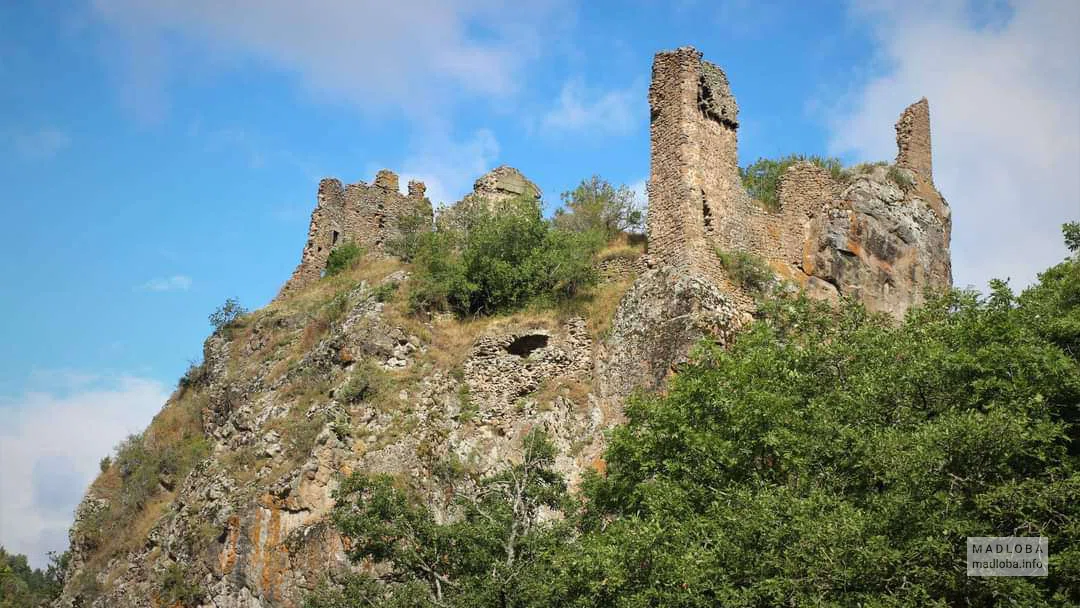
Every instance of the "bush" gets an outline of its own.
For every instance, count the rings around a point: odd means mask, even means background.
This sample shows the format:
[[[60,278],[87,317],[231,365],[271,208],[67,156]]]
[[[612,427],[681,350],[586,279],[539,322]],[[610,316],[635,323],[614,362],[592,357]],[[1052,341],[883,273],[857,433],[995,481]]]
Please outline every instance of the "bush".
[[[775,275],[766,261],[760,257],[743,251],[727,252],[717,250],[716,253],[722,266],[733,281],[745,290],[756,293],[764,293]]]
[[[229,327],[236,323],[241,316],[248,313],[247,309],[241,306],[237,298],[228,298],[225,302],[209,315],[208,319],[216,331],[220,331]]]
[[[346,241],[332,250],[328,256],[324,276],[329,277],[353,268],[363,256],[363,251],[358,245],[351,241]]]
[[[425,201],[415,203],[409,211],[398,218],[396,222],[397,233],[386,242],[386,251],[406,262],[410,262],[414,260],[420,245],[422,236],[432,230],[432,217],[429,204]]]
[[[397,291],[399,287],[398,283],[394,281],[389,281],[381,285],[380,285],[373,290],[373,295],[376,301],[382,303],[389,302]]]
[[[358,365],[344,385],[336,391],[336,397],[343,403],[351,404],[371,400],[387,388],[387,381],[384,372],[376,367],[374,363],[367,361]]]
[[[914,185],[914,181],[910,176],[895,165],[890,165],[885,176],[892,181],[904,191],[910,190]]]
[[[566,207],[557,210],[554,217],[555,225],[561,229],[579,232],[601,232],[606,240],[610,240],[623,231],[640,231],[644,222],[644,213],[640,208],[634,192],[625,185],[614,187],[607,181],[596,175],[587,180],[583,180],[574,190],[562,193],[561,197]]]
[[[515,310],[537,301],[548,304],[568,299],[598,280],[591,258],[602,242],[602,236],[594,232],[579,233],[556,229],[541,217],[539,204],[529,199],[505,202],[496,213],[481,207],[475,211],[467,230],[443,230],[422,236],[416,259],[416,271],[409,297],[413,309],[450,311],[460,314],[490,314]]]
[[[744,186],[751,197],[761,202],[764,207],[771,210],[778,210],[780,206],[778,189],[780,181],[785,171],[795,163],[804,161],[812,163],[830,172],[831,176],[838,181],[843,181],[847,178],[840,159],[810,155],[793,154],[779,159],[769,159],[761,158],[744,168],[739,169],[740,176]]]
[[[160,580],[161,598],[167,606],[194,607],[200,605],[205,595],[198,583],[188,581],[188,575],[187,568],[177,563],[171,563],[163,574]]]

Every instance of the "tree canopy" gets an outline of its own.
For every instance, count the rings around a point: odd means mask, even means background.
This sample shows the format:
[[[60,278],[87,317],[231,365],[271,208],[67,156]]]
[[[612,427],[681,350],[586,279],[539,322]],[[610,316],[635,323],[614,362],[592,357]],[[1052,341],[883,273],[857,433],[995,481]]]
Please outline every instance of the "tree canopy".
[[[987,296],[960,290],[937,295],[898,323],[849,300],[837,308],[804,298],[772,300],[762,316],[725,351],[705,341],[663,394],[640,394],[626,405],[626,423],[610,432],[605,472],[587,475],[580,492],[568,499],[540,460],[544,490],[532,494],[537,505],[557,496],[564,518],[529,527],[510,571],[504,567],[507,537],[520,513],[513,492],[460,493],[460,510],[445,524],[435,524],[432,513],[387,480],[344,485],[337,524],[354,542],[353,558],[388,560],[394,567],[377,588],[388,605],[636,607],[657,606],[1051,606],[1080,604],[1080,449],[1077,426],[1080,408],[1080,244],[1070,241],[1071,258],[1041,274],[1037,283],[1017,297],[1004,282],[994,281]],[[968,536],[1044,536],[1049,538],[1049,577],[967,577],[965,567]],[[529,478],[519,467],[486,483]],[[339,595],[337,605],[366,605]],[[376,584],[367,578],[345,589]]]

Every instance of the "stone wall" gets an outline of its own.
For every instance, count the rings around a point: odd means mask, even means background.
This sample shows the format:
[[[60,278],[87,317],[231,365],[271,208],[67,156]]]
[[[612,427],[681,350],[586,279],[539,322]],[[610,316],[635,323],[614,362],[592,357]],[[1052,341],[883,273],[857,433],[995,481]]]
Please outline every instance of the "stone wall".
[[[363,248],[367,255],[384,255],[386,243],[396,235],[398,218],[418,210],[430,216],[432,212],[431,204],[425,196],[426,187],[422,182],[409,181],[407,196],[399,192],[399,177],[394,173],[386,169],[379,171],[372,185],[361,182],[345,186],[337,179],[327,178],[320,182],[316,207],[312,213],[308,236],[300,263],[278,294],[279,298],[318,280],[325,268],[329,254],[338,245],[351,241]]]
[[[896,165],[910,169],[923,177],[928,181],[932,182],[932,163],[931,140],[929,116],[929,105],[926,98],[922,98],[904,110],[895,126],[898,149],[896,160]]]
[[[817,295],[830,298],[849,293],[863,297],[872,308],[900,315],[921,299],[925,288],[952,285],[948,247],[951,224],[947,205],[932,183],[928,102],[924,98],[905,110],[896,126],[898,150],[897,166],[849,179],[837,180],[828,171],[807,161],[794,164],[782,175],[778,189],[779,208],[771,211],[749,197],[739,177],[737,147],[738,107],[725,73],[690,46],[656,54],[649,94],[651,113],[651,169],[649,185],[649,251],[660,264],[686,268],[707,277],[730,294],[741,311],[753,310],[754,295],[745,293],[725,274],[715,251],[743,251],[763,258],[781,276]],[[833,266],[846,268],[843,281],[822,270],[822,242],[842,257],[851,256],[857,259]],[[840,208],[849,216],[850,233],[843,243],[822,236],[822,231],[839,231],[839,224],[826,218]],[[908,171],[910,186],[897,190],[896,172]],[[894,269],[891,262],[905,262]]]

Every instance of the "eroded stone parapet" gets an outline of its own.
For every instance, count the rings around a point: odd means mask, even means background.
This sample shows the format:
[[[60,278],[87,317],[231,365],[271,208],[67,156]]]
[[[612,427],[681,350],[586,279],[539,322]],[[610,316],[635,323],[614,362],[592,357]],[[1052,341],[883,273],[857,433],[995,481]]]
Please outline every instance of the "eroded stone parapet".
[[[411,181],[408,186],[409,196],[400,193],[398,175],[384,168],[378,172],[372,185],[361,182],[345,186],[337,179],[328,178],[320,181],[317,203],[310,220],[308,236],[302,254],[301,261],[278,295],[278,299],[321,278],[331,251],[342,243],[353,242],[362,248],[367,256],[385,255],[385,245],[398,234],[399,218],[418,212],[432,214],[430,202],[425,198],[426,187],[421,181]]]
[[[896,162],[898,166],[908,168],[916,172],[928,182],[933,183],[931,139],[929,105],[928,100],[924,97],[904,110],[895,126],[898,151]]]

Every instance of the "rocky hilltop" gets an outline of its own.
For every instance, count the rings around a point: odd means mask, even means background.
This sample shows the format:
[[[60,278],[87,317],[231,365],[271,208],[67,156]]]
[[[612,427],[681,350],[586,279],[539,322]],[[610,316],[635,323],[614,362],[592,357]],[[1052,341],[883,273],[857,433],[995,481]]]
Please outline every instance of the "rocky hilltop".
[[[220,608],[295,607],[331,570],[352,568],[345,556],[347,544],[327,519],[340,478],[354,471],[383,472],[411,480],[434,511],[446,513],[446,467],[463,466],[483,477],[520,458],[522,437],[532,428],[545,428],[559,450],[554,467],[574,484],[586,469],[603,469],[604,430],[621,422],[623,399],[636,388],[659,389],[702,336],[724,343],[754,316],[756,295],[803,289],[820,298],[856,297],[875,310],[901,315],[929,290],[950,286],[949,209],[932,182],[928,104],[923,100],[905,110],[896,126],[899,154],[894,164],[869,165],[836,174],[811,163],[795,163],[781,176],[774,208],[753,199],[741,184],[736,152],[739,109],[725,73],[689,47],[656,55],[650,91],[652,148],[647,250],[603,262],[605,277],[586,304],[571,310],[521,313],[467,320],[410,314],[401,292],[409,285],[411,268],[388,249],[401,216],[432,213],[423,184],[415,182],[401,195],[396,174],[381,171],[371,185],[322,181],[300,265],[271,305],[226,323],[205,342],[203,363],[192,368],[140,440],[141,458],[116,457],[87,491],[71,531],[72,560],[59,606],[158,606],[200,598],[195,604]],[[540,197],[540,190],[516,169],[501,167],[480,178],[464,205],[482,201],[496,209],[506,198]],[[363,244],[367,254],[359,268],[323,278],[331,251],[345,241]],[[736,253],[761,259],[774,276],[763,283],[748,284],[729,260]],[[151,470],[139,464],[161,459]]]

